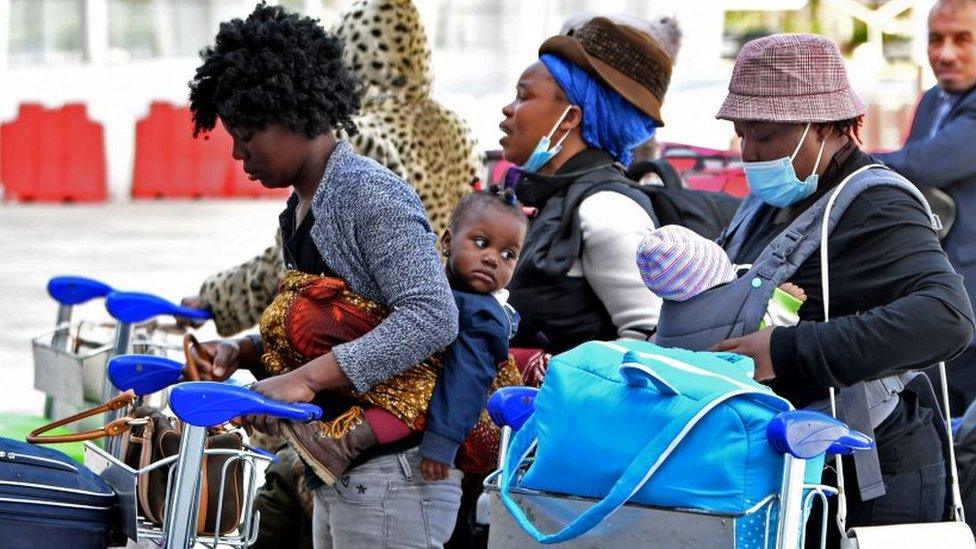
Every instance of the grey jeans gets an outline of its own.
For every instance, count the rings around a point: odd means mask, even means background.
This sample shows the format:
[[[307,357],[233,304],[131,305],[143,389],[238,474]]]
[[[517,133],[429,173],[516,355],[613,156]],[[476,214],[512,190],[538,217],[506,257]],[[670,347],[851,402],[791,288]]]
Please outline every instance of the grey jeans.
[[[421,475],[419,450],[415,448],[399,453],[377,457],[349,471],[334,486],[322,486],[314,491],[313,537],[315,549],[440,548],[451,537],[460,504],[460,471],[452,469],[447,480],[427,483]]]

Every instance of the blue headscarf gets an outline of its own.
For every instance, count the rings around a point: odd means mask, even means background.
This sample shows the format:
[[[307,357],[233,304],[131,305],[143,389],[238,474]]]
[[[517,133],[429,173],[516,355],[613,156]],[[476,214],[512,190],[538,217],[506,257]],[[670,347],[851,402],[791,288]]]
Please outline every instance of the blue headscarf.
[[[651,117],[639,110],[615,91],[606,86],[579,66],[551,54],[542,54],[540,59],[567,97],[569,102],[580,107],[583,113],[582,128],[582,137],[587,146],[604,150],[611,154],[617,161],[628,166],[632,157],[632,149],[654,136],[657,126]]]

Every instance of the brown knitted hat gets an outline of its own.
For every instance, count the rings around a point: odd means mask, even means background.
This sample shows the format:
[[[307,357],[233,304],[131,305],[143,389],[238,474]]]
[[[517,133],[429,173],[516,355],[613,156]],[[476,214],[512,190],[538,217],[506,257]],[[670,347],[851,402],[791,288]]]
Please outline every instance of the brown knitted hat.
[[[546,40],[539,49],[539,55],[550,53],[575,64],[592,74],[654,120],[658,125],[663,126],[660,110],[671,76],[672,63],[669,57],[653,37],[629,26],[616,24],[604,17],[597,17],[567,35],[554,36]]]

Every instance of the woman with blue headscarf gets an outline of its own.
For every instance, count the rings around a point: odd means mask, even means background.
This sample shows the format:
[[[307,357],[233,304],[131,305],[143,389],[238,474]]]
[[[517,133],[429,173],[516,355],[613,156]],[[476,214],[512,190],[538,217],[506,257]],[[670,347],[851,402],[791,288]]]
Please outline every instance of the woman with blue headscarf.
[[[647,231],[654,228],[653,210],[645,195],[627,186],[621,169],[630,163],[632,149],[650,139],[661,124],[660,107],[671,75],[671,59],[652,37],[631,27],[597,17],[569,34],[550,38],[540,47],[540,60],[527,68],[518,81],[516,99],[503,109],[501,145],[507,160],[518,165],[508,179],[525,205],[538,209],[510,288],[511,302],[523,317],[516,343],[529,347],[542,347],[554,354],[589,340],[625,338],[648,339],[655,333],[661,302],[642,282],[635,260],[638,245]]]

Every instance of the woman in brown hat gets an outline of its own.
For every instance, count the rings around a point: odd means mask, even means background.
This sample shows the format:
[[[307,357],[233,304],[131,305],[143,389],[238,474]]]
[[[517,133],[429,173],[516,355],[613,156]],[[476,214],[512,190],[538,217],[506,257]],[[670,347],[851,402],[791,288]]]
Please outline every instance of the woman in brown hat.
[[[755,376],[800,408],[828,409],[828,387],[840,388],[838,405],[843,418],[859,430],[873,433],[877,444],[876,455],[865,451],[843,459],[848,501],[848,526],[940,521],[945,515],[946,478],[937,408],[926,378],[911,373],[962,352],[973,335],[973,314],[960,277],[953,270],[939,244],[930,210],[915,187],[859,150],[858,131],[865,107],[849,86],[844,65],[836,46],[826,38],[809,35],[775,35],[747,43],[737,57],[727,98],[717,117],[732,121],[742,141],[743,162],[750,193],[720,241],[734,264],[752,266],[740,279],[681,304],[665,304],[659,328],[658,343],[741,353],[755,359]],[[774,327],[750,333],[753,319],[778,284],[792,281],[809,296],[799,311],[800,323],[794,327]]]
[[[661,300],[646,290],[634,261],[636,250],[648,227],[653,228],[651,205],[645,196],[620,183],[624,179],[620,165],[629,164],[632,149],[650,138],[661,123],[660,107],[672,72],[670,58],[652,37],[635,29],[598,17],[568,34],[550,38],[540,47],[540,60],[530,65],[520,77],[515,100],[504,108],[502,145],[506,159],[520,166],[509,174],[508,184],[514,184],[520,201],[540,211],[528,232],[522,256],[511,284],[511,302],[522,316],[518,345],[561,352],[587,340],[623,337],[648,339],[655,331]]]

